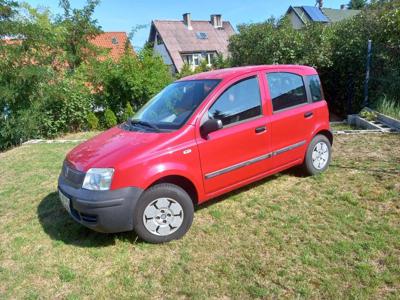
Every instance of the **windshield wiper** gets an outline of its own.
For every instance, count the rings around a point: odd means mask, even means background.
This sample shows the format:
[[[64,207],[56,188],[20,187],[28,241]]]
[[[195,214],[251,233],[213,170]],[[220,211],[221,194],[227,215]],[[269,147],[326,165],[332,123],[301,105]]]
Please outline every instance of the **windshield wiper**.
[[[137,119],[130,119],[130,123],[133,125],[134,125],[138,124],[152,129],[156,131],[156,132],[160,132],[161,131],[159,127],[154,124],[153,124],[149,122]]]

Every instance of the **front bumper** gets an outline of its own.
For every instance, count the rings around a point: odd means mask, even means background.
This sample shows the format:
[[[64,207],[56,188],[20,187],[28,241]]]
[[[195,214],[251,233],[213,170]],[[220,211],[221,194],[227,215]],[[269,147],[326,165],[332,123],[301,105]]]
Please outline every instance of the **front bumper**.
[[[70,214],[74,220],[89,228],[99,232],[112,233],[133,230],[133,213],[137,202],[143,191],[144,190],[134,187],[129,187],[116,190],[102,191],[93,191],[87,190],[72,184],[61,174],[58,181],[58,190],[70,199]]]

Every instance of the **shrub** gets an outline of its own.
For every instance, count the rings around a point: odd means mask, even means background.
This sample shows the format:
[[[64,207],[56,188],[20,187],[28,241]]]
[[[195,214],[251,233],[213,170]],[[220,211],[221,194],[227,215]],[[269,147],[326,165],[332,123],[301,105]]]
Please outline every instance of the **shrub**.
[[[87,116],[87,120],[88,128],[91,130],[98,130],[99,128],[99,120],[96,115],[92,112],[89,112]]]
[[[128,102],[127,102],[123,113],[121,117],[121,122],[125,122],[126,121],[135,114],[134,113],[134,112],[132,107],[130,103]]]
[[[79,72],[79,76],[89,82],[93,89],[95,105],[101,107],[108,107],[118,115],[122,114],[125,108],[126,101],[133,105],[133,110],[136,111],[152,97],[173,80],[167,65],[166,67],[161,58],[153,55],[153,52],[147,49],[143,49],[136,55],[132,55],[131,53],[127,53],[117,61],[110,60],[100,61],[94,60],[87,64],[80,67]]]
[[[117,120],[116,116],[112,110],[110,109],[106,109],[104,113],[105,124],[107,128],[109,128],[113,127],[117,125]]]
[[[238,28],[239,34],[231,36],[229,47],[233,65],[237,66],[257,64],[306,64],[317,68],[323,83],[326,98],[331,109],[339,114],[360,110],[363,105],[363,98],[367,49],[368,39],[372,40],[373,50],[372,55],[371,78],[369,88],[370,103],[378,100],[384,93],[395,102],[400,103],[400,97],[397,91],[400,90],[400,79],[399,72],[400,66],[398,42],[400,38],[400,0],[387,1],[378,1],[355,17],[326,26],[317,24],[311,24],[299,30],[293,29],[288,19],[284,18],[279,20],[271,19],[264,23],[239,25]],[[351,100],[352,108],[347,103]]]

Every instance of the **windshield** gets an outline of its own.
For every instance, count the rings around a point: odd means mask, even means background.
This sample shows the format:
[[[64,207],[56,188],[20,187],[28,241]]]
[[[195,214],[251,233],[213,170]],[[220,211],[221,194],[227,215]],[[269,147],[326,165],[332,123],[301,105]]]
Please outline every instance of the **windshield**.
[[[179,81],[171,84],[164,89],[139,110],[132,119],[131,125],[146,125],[151,130],[152,128],[172,130],[180,128],[189,118],[195,110],[215,87],[221,80],[191,80],[189,81]]]

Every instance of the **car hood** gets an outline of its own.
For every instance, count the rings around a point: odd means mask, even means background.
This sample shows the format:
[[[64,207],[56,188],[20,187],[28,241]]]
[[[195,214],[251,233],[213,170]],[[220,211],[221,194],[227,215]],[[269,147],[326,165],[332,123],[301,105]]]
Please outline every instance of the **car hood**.
[[[160,145],[162,145],[171,138],[171,133],[162,133],[146,132],[130,131],[124,130],[118,127],[114,127],[79,145],[69,152],[67,156],[67,162],[72,165],[75,169],[85,172],[91,168],[101,168],[114,167],[118,162],[123,160],[128,157],[131,159],[139,155],[153,151]]]

